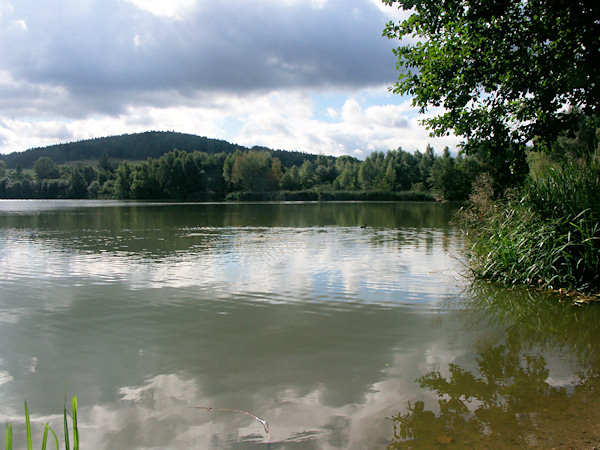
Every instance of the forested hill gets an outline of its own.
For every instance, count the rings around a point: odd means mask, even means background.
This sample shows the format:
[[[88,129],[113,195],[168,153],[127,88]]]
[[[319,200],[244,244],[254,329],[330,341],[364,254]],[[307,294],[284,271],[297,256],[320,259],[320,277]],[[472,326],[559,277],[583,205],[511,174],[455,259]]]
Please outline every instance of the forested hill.
[[[0,159],[6,162],[8,168],[32,168],[36,160],[44,156],[50,157],[55,163],[62,164],[74,161],[92,161],[97,160],[105,153],[110,159],[140,161],[149,158],[157,158],[175,149],[189,152],[198,151],[209,154],[224,153],[233,153],[237,148],[245,152],[248,148],[230,143],[226,141],[188,134],[173,132],[149,131],[141,133],[98,138],[31,149],[21,152],[16,152],[6,155],[0,155]],[[254,149],[265,151],[280,159],[284,167],[300,166],[306,158],[314,162],[317,156],[299,152],[267,149],[263,147],[255,147]]]

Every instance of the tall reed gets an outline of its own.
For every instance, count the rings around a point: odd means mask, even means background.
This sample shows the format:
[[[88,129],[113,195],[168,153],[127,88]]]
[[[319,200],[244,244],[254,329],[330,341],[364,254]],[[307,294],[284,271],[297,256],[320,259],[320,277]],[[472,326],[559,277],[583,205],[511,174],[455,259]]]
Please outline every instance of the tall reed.
[[[522,189],[509,192],[501,199],[492,199],[491,178],[483,176],[474,185],[473,193],[468,203],[457,216],[457,220],[466,231],[471,270],[477,277],[509,283],[523,283],[540,285],[555,289],[563,288],[590,291],[600,290],[600,171],[598,165],[593,163],[572,162],[564,166],[552,166],[540,176],[531,178]]]

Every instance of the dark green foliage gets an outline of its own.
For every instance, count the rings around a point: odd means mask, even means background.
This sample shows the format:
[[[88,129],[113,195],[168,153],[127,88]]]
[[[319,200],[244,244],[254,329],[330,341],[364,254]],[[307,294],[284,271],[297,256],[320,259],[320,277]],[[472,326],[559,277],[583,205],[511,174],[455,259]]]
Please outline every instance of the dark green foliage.
[[[80,199],[86,198],[87,194],[88,184],[85,179],[82,172],[79,168],[74,168],[71,172],[69,183],[69,190],[68,194],[69,198]]]
[[[339,174],[334,180],[333,185],[334,189],[339,190],[355,190],[358,186],[357,176],[360,165],[360,162],[354,158],[347,156],[340,156],[336,162],[336,167]]]
[[[0,179],[0,192],[1,198],[14,199],[18,199],[22,198],[26,199],[31,198],[35,198],[34,194],[33,183],[32,181],[26,178],[17,178],[13,180],[9,178]]]
[[[49,199],[64,199],[68,198],[71,192],[71,185],[69,180],[63,179],[54,179],[50,180],[43,180],[39,185],[39,193],[38,198]]]
[[[131,166],[125,162],[119,166],[117,170],[115,185],[116,192],[116,196],[121,199],[128,199],[131,195],[132,173]]]
[[[135,199],[160,199],[164,197],[164,192],[159,181],[155,161],[149,159],[147,162],[139,164],[134,173],[131,188],[131,196]]]
[[[400,75],[393,92],[411,95],[422,113],[441,106],[443,112],[423,121],[435,137],[453,133],[464,138],[462,144],[467,154],[477,156],[467,164],[446,158],[434,159],[425,153],[418,166],[430,174],[423,187],[432,189],[436,197],[462,197],[466,193],[464,181],[484,172],[488,174],[459,219],[467,229],[473,271],[477,276],[513,283],[533,283],[558,288],[599,289],[600,251],[598,156],[600,92],[600,67],[597,63],[600,46],[600,3],[595,0],[569,1],[563,0],[483,1],[459,0],[382,0],[408,12],[403,21],[387,23],[383,36],[403,41],[395,51]],[[557,163],[542,171],[544,158],[530,154],[532,150],[548,152]],[[528,151],[533,175],[528,179]]]
[[[44,156],[35,161],[33,166],[36,176],[39,180],[48,179],[55,179],[60,177],[60,173],[54,161],[50,157]]]
[[[309,160],[305,160],[299,170],[300,185],[305,189],[308,189],[312,187],[316,184],[316,179],[314,167],[313,163]]]
[[[300,179],[300,175],[298,167],[294,165],[281,176],[280,185],[283,190],[292,191],[299,190],[303,187]]]
[[[550,168],[544,176],[530,179],[523,189],[509,194],[505,199],[492,200],[493,191],[489,177],[480,179],[468,205],[459,216],[459,222],[466,228],[472,269],[476,276],[509,283],[523,283],[541,285],[556,289],[561,288],[585,290],[598,290],[600,286],[600,218],[598,202],[600,195],[600,171],[597,163],[573,162],[565,167],[555,166]]]
[[[107,172],[111,172],[115,169],[114,168],[105,150],[101,155],[98,161],[98,168],[103,171]]]
[[[446,200],[463,200],[467,198],[470,192],[472,183],[478,176],[483,171],[483,167],[477,158],[470,157],[464,158],[460,156],[455,159],[451,157],[449,151],[446,149],[442,158],[436,158],[431,167],[427,180],[433,194],[437,199]]]

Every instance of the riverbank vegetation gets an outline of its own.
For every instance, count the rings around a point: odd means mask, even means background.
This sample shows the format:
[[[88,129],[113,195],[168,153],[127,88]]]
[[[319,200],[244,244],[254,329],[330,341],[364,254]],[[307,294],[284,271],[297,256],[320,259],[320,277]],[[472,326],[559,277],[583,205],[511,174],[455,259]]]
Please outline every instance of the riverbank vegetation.
[[[555,288],[599,290],[600,230],[598,207],[600,203],[600,71],[596,62],[600,46],[600,4],[596,1],[564,2],[555,0],[507,2],[461,0],[453,2],[439,1],[383,0],[387,4],[405,10],[404,20],[388,22],[383,36],[401,41],[395,52],[400,75],[393,92],[412,96],[414,105],[425,113],[430,107],[442,112],[423,121],[435,137],[452,132],[463,138],[461,146],[465,154],[482,154],[493,170],[480,177],[467,205],[458,218],[468,237],[471,270],[479,277],[513,283],[531,283]]]
[[[525,283],[557,289],[600,290],[600,166],[597,160],[587,161],[569,161],[563,165],[551,164],[540,174],[530,177],[522,188],[508,192],[503,197],[494,200],[491,179],[485,176],[480,178],[468,204],[460,213],[457,220],[466,231],[471,268],[475,276],[508,283]]]
[[[409,153],[401,149],[372,153],[362,161],[349,156],[336,157],[306,154],[303,159],[298,159],[298,154],[275,153],[268,150],[236,150],[232,152],[209,153],[200,151],[172,150],[156,158],[149,157],[144,161],[114,161],[104,152],[95,164],[58,164],[49,156],[40,156],[28,170],[21,167],[10,168],[0,160],[0,198],[45,198],[50,199],[81,198],[157,200],[232,200],[236,201],[293,200],[374,200],[381,201],[404,200],[461,200],[467,198],[473,178],[485,170],[485,162],[478,155],[453,157],[447,148],[440,157],[430,145],[422,152]]]

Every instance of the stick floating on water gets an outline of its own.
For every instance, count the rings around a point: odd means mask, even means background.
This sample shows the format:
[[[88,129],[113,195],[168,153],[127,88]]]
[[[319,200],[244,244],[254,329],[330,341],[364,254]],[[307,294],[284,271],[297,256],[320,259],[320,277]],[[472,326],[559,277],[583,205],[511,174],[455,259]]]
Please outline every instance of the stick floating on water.
[[[233,412],[241,413],[247,415],[251,417],[262,425],[264,429],[267,434],[268,441],[270,441],[270,430],[269,425],[267,421],[249,412],[237,409],[220,408],[216,407],[208,406],[197,406],[192,408],[200,409],[204,409],[208,411],[212,411],[212,410],[216,411]]]

